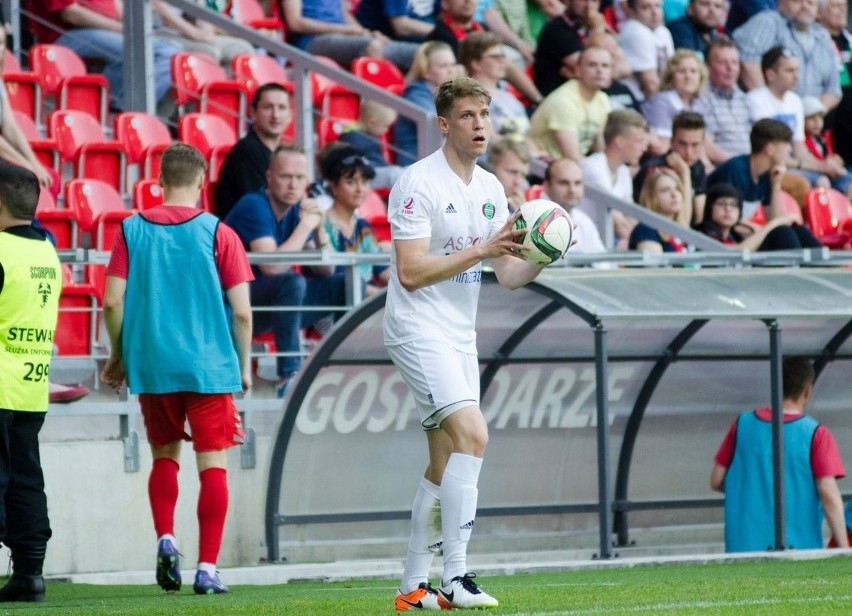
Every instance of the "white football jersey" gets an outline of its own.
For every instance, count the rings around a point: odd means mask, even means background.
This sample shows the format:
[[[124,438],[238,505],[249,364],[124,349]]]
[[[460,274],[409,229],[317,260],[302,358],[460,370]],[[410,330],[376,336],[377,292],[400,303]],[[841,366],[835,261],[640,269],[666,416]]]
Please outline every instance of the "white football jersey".
[[[391,191],[388,210],[393,240],[430,239],[428,255],[447,255],[484,242],[499,230],[508,220],[508,204],[501,184],[494,175],[477,166],[467,186],[450,167],[441,149],[407,168]],[[475,321],[481,276],[481,263],[444,281],[409,292],[399,282],[396,265],[396,250],[391,248],[391,274],[384,317],[384,339],[386,345],[397,345],[420,338],[439,339],[464,352],[476,353]]]

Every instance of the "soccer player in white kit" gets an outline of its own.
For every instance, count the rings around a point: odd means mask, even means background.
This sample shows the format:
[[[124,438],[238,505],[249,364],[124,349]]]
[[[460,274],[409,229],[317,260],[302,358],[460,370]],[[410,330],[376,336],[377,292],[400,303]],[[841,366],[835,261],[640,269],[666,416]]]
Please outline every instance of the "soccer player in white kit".
[[[488,439],[487,426],[479,406],[479,374],[474,327],[483,260],[490,260],[500,284],[514,290],[533,280],[543,268],[523,260],[519,239],[522,232],[512,228],[518,213],[510,217],[504,191],[497,178],[476,165],[477,158],[485,154],[492,131],[489,112],[490,96],[476,80],[461,77],[442,83],[435,96],[439,127],[446,139],[443,148],[407,168],[390,193],[389,212],[393,241],[390,278],[384,320],[384,341],[389,354],[411,391],[428,439],[429,464],[415,496],[407,559],[395,604],[396,610],[497,607],[498,601],[478,587],[467,568],[466,551],[476,515],[478,477]],[[429,584],[428,574],[435,551],[442,547],[444,556],[443,577],[438,591]]]

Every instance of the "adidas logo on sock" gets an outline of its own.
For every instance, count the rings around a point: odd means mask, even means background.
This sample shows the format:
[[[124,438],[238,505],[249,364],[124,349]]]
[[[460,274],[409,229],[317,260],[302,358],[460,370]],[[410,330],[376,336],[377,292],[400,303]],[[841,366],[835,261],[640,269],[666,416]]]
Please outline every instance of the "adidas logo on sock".
[[[427,547],[428,550],[436,554],[440,553],[442,549],[442,541],[438,541],[437,543],[432,544]]]
[[[467,523],[461,526],[459,530],[472,530],[472,529],[474,525],[474,520],[472,520]]]
[[[445,213],[457,213],[457,211],[454,207],[452,203],[450,203],[445,210]]]

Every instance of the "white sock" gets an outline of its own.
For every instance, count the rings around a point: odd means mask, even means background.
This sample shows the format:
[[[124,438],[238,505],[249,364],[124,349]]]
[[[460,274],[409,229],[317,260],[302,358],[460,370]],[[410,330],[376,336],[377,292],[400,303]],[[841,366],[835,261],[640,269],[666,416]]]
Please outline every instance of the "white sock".
[[[216,573],[216,564],[212,563],[198,562],[198,570],[206,572],[210,577],[215,577]]]
[[[161,541],[166,540],[170,541],[172,545],[176,548],[177,548],[177,543],[176,539],[173,535],[169,534],[165,534],[159,537],[158,536],[157,542],[158,546]]]
[[[417,490],[412,509],[411,531],[409,540],[408,551],[400,586],[400,590],[404,595],[417,588],[420,583],[428,582],[428,575],[435,553],[440,549],[441,533],[441,506],[439,496],[439,487],[423,477]]]
[[[467,573],[466,560],[466,552],[475,519],[478,492],[477,487],[478,478],[483,459],[463,454],[453,453],[450,457],[443,476],[439,494],[442,505],[442,516],[444,564],[443,582],[448,582],[453,578]]]

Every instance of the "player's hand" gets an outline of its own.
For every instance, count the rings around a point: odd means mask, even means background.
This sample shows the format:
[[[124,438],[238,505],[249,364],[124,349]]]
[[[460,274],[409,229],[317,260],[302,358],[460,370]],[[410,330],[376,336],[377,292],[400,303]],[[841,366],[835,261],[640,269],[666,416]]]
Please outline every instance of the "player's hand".
[[[102,381],[117,392],[120,390],[126,377],[125,369],[122,358],[114,355],[110,355],[106,362],[101,374]]]
[[[249,368],[242,372],[241,377],[241,384],[243,393],[247,392],[252,386],[252,376],[251,369]]]
[[[521,244],[520,239],[527,231],[522,229],[515,229],[514,224],[521,216],[521,212],[518,211],[511,215],[502,228],[495,234],[485,242],[484,246],[486,253],[485,258],[495,258],[503,256],[512,256],[524,259],[523,255],[526,250]]]

